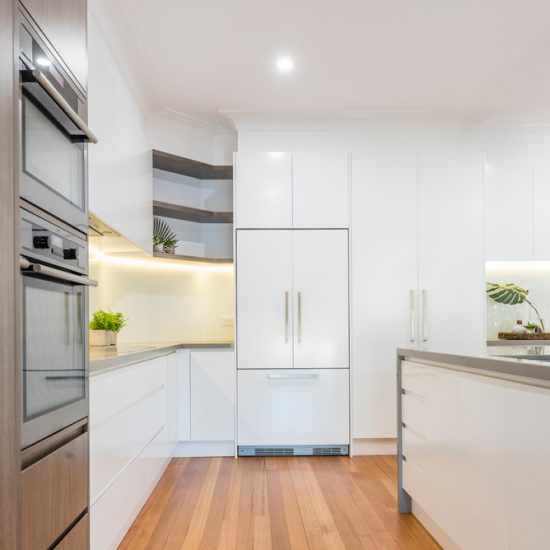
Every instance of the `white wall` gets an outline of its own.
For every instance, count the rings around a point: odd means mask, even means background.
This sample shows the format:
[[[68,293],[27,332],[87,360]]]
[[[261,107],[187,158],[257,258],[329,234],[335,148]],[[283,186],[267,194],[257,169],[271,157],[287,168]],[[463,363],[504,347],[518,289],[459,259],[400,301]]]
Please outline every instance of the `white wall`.
[[[233,340],[233,326],[224,325],[224,317],[233,318],[233,271],[231,267],[207,267],[201,268],[156,262],[132,258],[107,257],[100,259],[91,259],[90,264],[90,276],[100,282],[99,287],[90,289],[90,313],[99,308],[123,312],[129,319],[127,327],[118,335],[121,343],[133,342],[206,341],[212,340],[229,341]]]

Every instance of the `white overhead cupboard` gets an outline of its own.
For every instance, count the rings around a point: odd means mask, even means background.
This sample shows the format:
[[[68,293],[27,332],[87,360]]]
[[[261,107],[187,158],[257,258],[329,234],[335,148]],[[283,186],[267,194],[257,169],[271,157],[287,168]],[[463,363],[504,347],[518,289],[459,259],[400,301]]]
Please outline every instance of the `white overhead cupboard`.
[[[237,154],[235,171],[236,223],[236,320],[238,451],[240,455],[291,454],[344,454],[348,452],[349,436],[349,230],[349,158],[347,154],[325,155],[297,155],[264,152]]]
[[[397,347],[473,353],[482,351],[484,344],[483,161],[482,156],[474,152],[439,152],[378,156],[354,153],[352,163],[352,294],[353,432],[353,438],[392,438],[396,436],[395,355]]]
[[[330,152],[299,153],[277,152],[238,152],[235,157],[235,177],[238,182],[235,193],[235,227],[241,228],[349,228],[349,153]]]

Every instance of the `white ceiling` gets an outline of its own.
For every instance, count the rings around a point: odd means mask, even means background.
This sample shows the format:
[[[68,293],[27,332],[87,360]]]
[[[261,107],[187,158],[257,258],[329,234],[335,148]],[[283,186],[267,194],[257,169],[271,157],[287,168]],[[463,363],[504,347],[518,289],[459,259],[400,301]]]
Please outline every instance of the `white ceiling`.
[[[260,0],[94,0],[95,5],[101,3],[110,21],[104,21],[119,60],[139,90],[138,94],[147,111],[170,110],[216,124],[225,122],[220,110],[272,112],[289,111],[440,111],[499,110],[510,118],[534,123],[550,122],[550,2],[544,0],[282,0],[267,2]],[[295,67],[291,74],[280,75],[275,68],[275,59],[282,54],[294,57]]]

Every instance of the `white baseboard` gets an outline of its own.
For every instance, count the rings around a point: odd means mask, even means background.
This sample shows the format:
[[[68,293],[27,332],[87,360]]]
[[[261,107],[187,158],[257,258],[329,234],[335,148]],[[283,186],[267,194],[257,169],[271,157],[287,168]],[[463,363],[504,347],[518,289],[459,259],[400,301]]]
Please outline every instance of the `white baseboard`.
[[[397,455],[397,440],[394,438],[359,438],[357,439],[353,439],[351,449],[352,456],[369,455]]]
[[[195,442],[179,442],[174,452],[174,457],[202,457],[235,456],[235,441],[200,441]]]
[[[425,510],[413,500],[412,503],[412,513],[437,542],[441,545],[444,550],[460,550],[460,547],[442,530]]]

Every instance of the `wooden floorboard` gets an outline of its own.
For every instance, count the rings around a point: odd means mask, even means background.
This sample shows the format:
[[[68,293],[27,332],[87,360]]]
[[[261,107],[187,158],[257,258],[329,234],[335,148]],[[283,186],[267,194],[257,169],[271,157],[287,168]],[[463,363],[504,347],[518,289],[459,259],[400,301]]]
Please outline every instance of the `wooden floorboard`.
[[[162,550],[175,549],[218,550],[336,550],[340,549],[395,550],[429,550],[441,548],[412,515],[402,515],[397,511],[396,488],[397,469],[395,457],[363,456],[359,457],[227,458],[179,458],[172,461],[120,546],[122,550]]]

